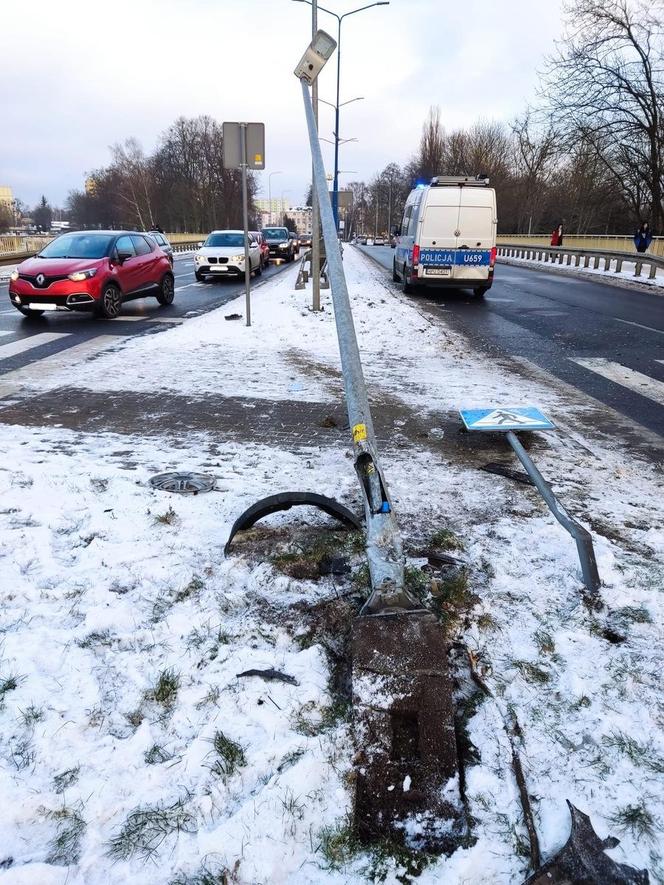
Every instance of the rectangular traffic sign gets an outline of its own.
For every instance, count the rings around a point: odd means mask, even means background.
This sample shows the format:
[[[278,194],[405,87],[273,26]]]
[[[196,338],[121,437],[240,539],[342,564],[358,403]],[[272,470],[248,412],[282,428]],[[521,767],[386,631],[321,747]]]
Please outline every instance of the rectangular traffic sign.
[[[249,169],[265,170],[265,128],[263,123],[254,123],[224,122],[222,127],[223,135],[223,164],[225,169],[238,169],[246,162]],[[246,134],[246,160],[242,155],[242,148],[241,125],[244,125]]]
[[[556,426],[535,407],[492,407],[488,408],[459,410],[465,426],[468,430],[487,431],[527,431],[552,429]]]

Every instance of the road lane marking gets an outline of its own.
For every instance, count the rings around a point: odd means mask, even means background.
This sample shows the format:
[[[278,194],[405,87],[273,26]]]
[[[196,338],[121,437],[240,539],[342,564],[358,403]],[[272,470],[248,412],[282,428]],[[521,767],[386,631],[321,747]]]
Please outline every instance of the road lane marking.
[[[186,321],[181,318],[169,318],[165,317],[163,318],[157,318],[151,319],[147,322],[154,323],[180,324]]]
[[[41,346],[63,338],[69,337],[69,333],[41,333],[4,345],[0,345],[0,360],[11,358],[27,351]]]
[[[20,391],[22,385],[37,382],[43,382],[48,380],[48,374],[61,370],[72,369],[82,372],[84,360],[88,357],[94,355],[110,346],[127,340],[127,336],[107,335],[101,335],[37,360],[21,368],[10,371],[0,375],[0,398],[13,395]],[[43,389],[49,389],[46,384]],[[42,388],[36,392],[41,393]]]
[[[628,321],[615,317],[613,319],[618,322],[634,326],[653,332],[660,334],[664,334],[664,330],[657,329],[631,321]]]
[[[149,318],[147,315],[139,315],[141,316],[133,315],[121,315],[115,319],[116,322],[134,322],[143,321]]]
[[[493,297],[487,297],[485,294],[485,300],[489,302],[502,303],[513,303],[514,299],[509,299]]]
[[[594,372],[611,381],[629,389],[664,406],[664,383],[620,364],[603,358],[570,358],[571,361],[590,371]]]

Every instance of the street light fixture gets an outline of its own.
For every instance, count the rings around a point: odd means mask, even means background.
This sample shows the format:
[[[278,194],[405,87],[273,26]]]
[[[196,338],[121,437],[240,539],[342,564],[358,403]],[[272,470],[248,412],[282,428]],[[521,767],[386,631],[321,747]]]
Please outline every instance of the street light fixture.
[[[278,174],[283,174],[283,171],[279,170],[268,174],[268,191],[269,213],[269,224],[273,224],[272,217],[271,189],[271,176]]]
[[[329,139],[319,136],[319,140],[324,141],[328,143],[336,145],[337,144],[343,144],[351,142],[358,142],[358,138],[340,139],[336,139],[333,141]],[[337,170],[338,175],[339,170]]]
[[[335,114],[335,133],[339,133],[339,126],[340,94],[341,35],[341,26],[344,18],[376,6],[389,5],[389,0],[377,0],[377,1],[350,11],[341,15],[317,4],[317,9],[333,16],[337,19],[338,24],[337,47],[337,76]],[[338,226],[338,171],[339,138],[335,135],[335,145],[334,182],[332,198],[332,206],[336,225]],[[293,0],[293,2],[303,2],[313,6],[311,0]],[[316,73],[316,77],[322,68],[321,64]]]
[[[363,96],[359,96],[341,103],[338,107],[342,107],[356,101],[363,100],[366,98]],[[324,103],[336,110],[336,105],[323,99],[319,98],[318,101]]]

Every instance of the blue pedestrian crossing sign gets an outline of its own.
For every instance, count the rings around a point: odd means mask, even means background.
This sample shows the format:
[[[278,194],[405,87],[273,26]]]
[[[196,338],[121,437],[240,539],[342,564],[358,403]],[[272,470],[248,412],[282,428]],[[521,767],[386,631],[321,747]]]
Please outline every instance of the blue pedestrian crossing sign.
[[[543,415],[539,408],[530,407],[496,407],[477,409],[464,409],[460,410],[461,417],[467,430],[488,431],[528,431],[554,429],[555,425]]]

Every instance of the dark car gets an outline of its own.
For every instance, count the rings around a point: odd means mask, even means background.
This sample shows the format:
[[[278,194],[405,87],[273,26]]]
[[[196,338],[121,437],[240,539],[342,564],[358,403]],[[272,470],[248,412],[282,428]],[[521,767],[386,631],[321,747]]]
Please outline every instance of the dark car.
[[[295,247],[294,242],[287,228],[285,227],[266,227],[261,232],[269,248],[270,258],[279,259],[292,262],[295,256]]]
[[[172,268],[174,259],[174,253],[173,248],[165,236],[161,231],[151,230],[147,232],[150,237],[155,240],[160,249],[166,254],[170,261]]]
[[[10,303],[26,317],[39,317],[46,311],[90,311],[101,317],[112,319],[119,316],[123,300],[154,296],[162,306],[170,305],[174,298],[174,277],[169,259],[149,235],[133,231],[80,231],[63,234],[51,242],[37,255],[21,263],[10,276],[9,289]]]

